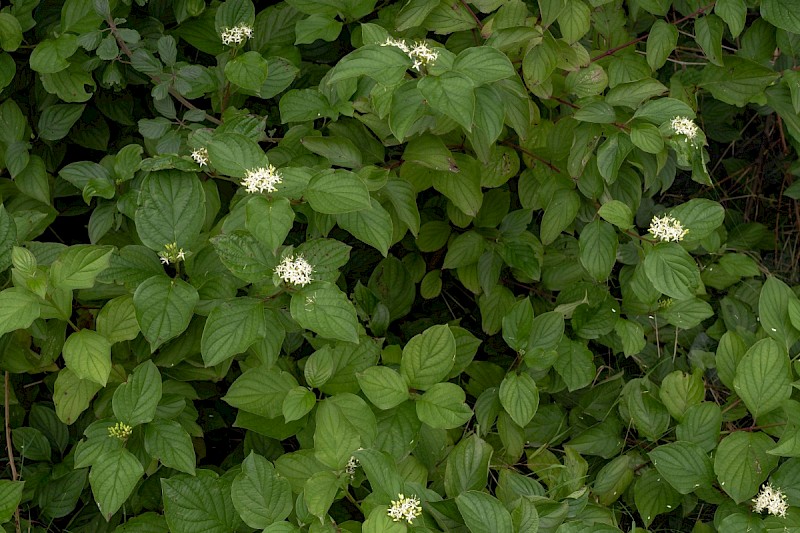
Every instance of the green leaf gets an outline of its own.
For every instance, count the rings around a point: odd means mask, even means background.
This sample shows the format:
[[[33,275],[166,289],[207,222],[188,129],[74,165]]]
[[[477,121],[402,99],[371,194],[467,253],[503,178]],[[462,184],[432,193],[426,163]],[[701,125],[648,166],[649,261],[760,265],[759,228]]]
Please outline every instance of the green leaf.
[[[479,490],[485,487],[488,480],[489,466],[493,451],[493,447],[475,434],[462,438],[448,455],[444,481],[445,492],[450,497],[455,497],[465,491],[474,490]]]
[[[12,217],[7,211],[4,205],[0,205],[0,272],[5,271],[11,264],[11,254],[13,247],[17,244],[16,226]],[[0,325],[0,330],[3,328]]]
[[[21,43],[23,38],[21,25],[16,17],[10,13],[3,11],[0,15],[0,48],[8,52],[13,52],[17,50]]]
[[[297,382],[291,375],[276,368],[269,369],[262,366],[247,370],[233,382],[227,393],[222,399],[231,406],[266,418],[276,418],[282,414],[282,407],[283,401],[288,391],[297,386]]]
[[[590,16],[591,12],[590,8],[585,4],[583,0],[567,0],[565,7],[559,13],[557,17],[559,28],[565,41],[571,44],[576,42],[584,36],[589,30],[591,26]]]
[[[248,51],[227,62],[224,69],[225,76],[228,81],[243,88],[257,93],[268,79],[268,62],[261,54],[255,51]]]
[[[320,213],[329,214],[338,214],[352,212],[370,208],[371,202],[368,189],[363,181],[354,173],[348,171],[331,169],[318,173],[311,179],[303,195],[314,210]]]
[[[151,353],[165,342],[180,335],[188,326],[199,297],[196,289],[181,279],[171,279],[164,275],[156,275],[142,282],[136,290],[133,296],[133,302],[136,309],[136,317],[143,335],[150,344]]]
[[[733,38],[737,38],[744,28],[746,20],[747,8],[745,0],[717,0],[713,11],[717,15],[727,24]]]
[[[602,205],[598,210],[598,215],[605,220],[623,230],[629,229],[633,227],[633,215],[630,208],[625,204],[618,200],[610,200]]]
[[[634,499],[636,507],[646,527],[650,525],[657,515],[669,512],[677,507],[680,502],[680,496],[656,469],[648,469],[639,477],[634,486]]]
[[[40,309],[39,298],[34,294],[23,289],[15,287],[11,287],[0,292],[0,335],[20,329],[27,329],[40,314]]]
[[[664,140],[662,134],[656,126],[648,123],[635,123],[631,129],[631,141],[636,147],[647,153],[656,154],[660,153],[664,148]]]
[[[355,309],[348,297],[334,285],[328,282],[315,282],[292,294],[290,310],[292,316],[302,327],[310,330],[325,338],[336,339],[348,342],[357,343],[359,326]]]
[[[78,47],[78,39],[76,35],[66,33],[62,33],[57,39],[47,39],[42,41],[37,44],[30,57],[30,65],[33,70],[41,74],[51,74],[60,72],[69,67],[70,63],[66,60],[75,53]]]
[[[52,265],[50,271],[50,279],[55,287],[68,290],[75,289],[88,289],[94,286],[96,277],[110,265],[111,256],[114,250],[112,246],[82,245],[73,245],[60,254],[58,258]]]
[[[238,529],[242,524],[231,499],[230,483],[217,478],[216,474],[206,470],[198,470],[196,477],[181,475],[161,479],[161,486],[164,505],[164,513],[171,533],[229,533]]]
[[[302,145],[309,150],[327,159],[332,165],[350,168],[361,168],[363,165],[361,152],[357,146],[351,140],[344,137],[331,136],[327,137],[313,135],[305,137],[301,140]]]
[[[646,255],[644,261],[644,270],[648,278],[654,287],[663,294],[673,298],[682,299],[692,298],[694,293],[701,283],[699,270],[696,263],[686,251],[676,243],[658,243]]]
[[[790,363],[786,350],[773,339],[762,339],[749,348],[736,368],[736,372],[733,384],[736,392],[743,401],[755,419],[781,406],[785,400],[789,398],[792,393]]]
[[[790,0],[762,0],[760,9],[761,15],[766,21],[777,27],[796,34],[800,34],[800,14],[798,14],[796,4]]]
[[[384,366],[373,366],[357,374],[358,383],[365,395],[374,405],[380,409],[385,410],[393,408],[410,398],[408,388],[403,377],[394,370]]]
[[[789,314],[789,304],[797,299],[790,287],[777,278],[770,276],[763,285],[758,303],[759,319],[764,330],[768,335],[780,343],[787,351],[800,337],[800,331],[793,326]]]
[[[130,426],[136,426],[140,424],[150,422],[154,419],[157,407],[162,397],[162,389],[161,376],[158,369],[152,361],[146,361],[136,367],[128,378],[127,382],[120,384],[114,392],[112,406],[115,417],[120,421]]]
[[[393,234],[393,225],[391,216],[376,199],[371,199],[371,207],[354,212],[339,213],[336,218],[339,226],[363,242],[377,249],[384,257],[388,257],[388,250],[392,242]]]
[[[526,373],[519,374],[513,373],[509,373],[503,380],[500,386],[499,393],[499,398],[503,407],[519,427],[526,427],[536,413],[539,403],[539,396],[538,389],[534,380]]]
[[[268,166],[267,158],[257,142],[241,134],[225,132],[216,134],[206,146],[209,156],[210,164],[218,171],[231,177],[240,178],[245,177],[248,170]]]
[[[596,374],[596,369],[593,359],[593,354],[583,342],[569,340],[565,337],[559,345],[558,350],[558,357],[553,365],[555,369],[567,385],[569,391],[574,391],[589,385]]]
[[[313,120],[324,117],[331,118],[335,118],[338,114],[331,107],[327,99],[320,93],[318,89],[310,89],[298,90],[294,89],[287,92],[281,97],[279,104],[281,123],[302,122]]]
[[[296,37],[295,44],[311,44],[319,39],[330,42],[335,41],[341,31],[343,24],[335,19],[323,15],[315,14],[303,19],[299,20],[296,25],[295,30]]]
[[[201,353],[205,366],[214,366],[237,354],[242,353],[258,339],[265,335],[265,329],[263,303],[258,299],[239,297],[222,302],[211,311],[205,323],[201,340]]]
[[[238,278],[250,283],[261,282],[272,277],[274,269],[277,263],[277,259],[273,253],[250,233],[241,231],[219,235],[211,239],[211,243],[225,267]]]
[[[267,198],[263,196],[257,195],[249,199],[246,206],[246,224],[248,231],[273,252],[282,245],[293,225],[295,214],[288,199],[284,198]]]
[[[678,441],[660,446],[651,451],[648,455],[656,468],[679,494],[688,494],[699,488],[710,488],[714,478],[711,461],[706,453],[697,445],[691,442]]]
[[[214,25],[217,32],[220,33],[223,29],[230,28],[243,24],[252,26],[255,20],[255,9],[252,0],[225,0],[216,11],[215,16]]]
[[[456,503],[466,525],[472,533],[496,533],[502,531],[513,531],[511,515],[497,499],[484,492],[474,491],[466,491],[456,496]]]
[[[165,245],[175,243],[179,249],[190,250],[201,230],[205,221],[205,194],[200,181],[194,173],[171,171],[151,172],[143,183],[135,216],[136,230],[143,243],[156,252],[164,251]]]
[[[124,295],[108,301],[99,312],[96,319],[96,326],[97,332],[105,337],[112,344],[127,340],[132,340],[137,337],[140,331],[136,316],[132,295]]]
[[[709,61],[714,64],[722,67],[724,65],[722,53],[722,39],[724,31],[724,25],[722,20],[715,15],[699,16],[695,21],[695,40],[700,45]]]
[[[332,84],[352,78],[364,75],[386,85],[393,85],[399,83],[403,78],[406,72],[411,66],[411,59],[396,46],[367,45],[353,51],[341,59],[334,68],[328,78],[328,83]]]
[[[710,200],[697,198],[684,203],[677,206],[671,210],[670,214],[681,222],[684,228],[689,229],[684,240],[688,242],[694,242],[703,239],[714,232],[722,225],[725,215],[725,210],[719,203]]]
[[[741,503],[755,495],[761,485],[777,465],[778,457],[769,454],[768,450],[774,448],[775,442],[767,435],[761,431],[747,432],[740,431],[731,433],[720,441],[714,461],[714,470],[720,483],[721,488],[737,503]]]
[[[445,378],[453,367],[456,354],[456,347],[455,338],[447,325],[437,325],[427,329],[422,333],[413,337],[404,347],[401,362],[400,373],[410,388],[423,390],[428,389]]]
[[[574,190],[568,189],[560,189],[555,192],[547,205],[542,219],[540,236],[542,244],[546,245],[550,244],[566,229],[573,223],[580,207],[580,197]]]
[[[88,408],[92,398],[101,387],[96,383],[88,380],[80,379],[73,371],[68,368],[63,368],[59,372],[54,385],[53,401],[54,401],[56,413],[59,419],[66,424],[73,424],[80,414]]]
[[[12,429],[12,438],[13,446],[19,454],[17,457],[23,464],[27,461],[44,461],[49,462],[51,459],[51,447],[49,441],[42,432],[37,429],[30,427],[20,427]]]
[[[653,24],[647,38],[646,47],[646,55],[648,64],[653,71],[660,69],[665,63],[676,47],[678,39],[678,31],[676,26],[658,18]]]
[[[131,494],[138,481],[142,477],[144,470],[138,459],[130,452],[123,447],[103,454],[93,465],[90,471],[89,480],[93,495],[103,517],[108,521],[122,506]]]
[[[81,117],[86,105],[62,104],[48,106],[41,114],[38,123],[38,129],[40,138],[51,141],[59,140],[66,136],[74,124]]]
[[[251,527],[260,529],[281,521],[288,517],[293,508],[293,500],[290,486],[288,481],[278,476],[272,464],[261,456],[252,452],[243,460],[241,471],[234,480],[231,487],[231,496],[235,507],[246,524]]]
[[[728,54],[725,58],[725,66],[708,65],[703,70],[699,86],[708,90],[714,98],[728,104],[742,107],[755,98],[763,95],[766,88],[775,81],[779,74],[773,70],[748,59]]]
[[[289,390],[284,399],[282,405],[282,414],[287,423],[292,421],[299,420],[309,412],[316,405],[316,396],[307,387],[299,386]]]
[[[21,500],[25,482],[23,481],[0,480],[0,523],[5,523],[10,521]]]
[[[679,370],[676,370],[666,375],[662,381],[659,393],[659,397],[672,416],[678,421],[682,421],[687,410],[692,406],[701,403],[705,395],[705,387],[702,378],[698,373],[686,374]]]
[[[453,119],[468,132],[472,131],[473,116],[475,112],[475,101],[474,84],[468,76],[454,71],[448,71],[439,76],[425,76],[418,82],[418,88],[427,101],[431,108]]]
[[[594,123],[612,123],[616,121],[616,113],[613,107],[602,101],[594,101],[582,107],[573,114],[573,118],[578,121]]]
[[[416,410],[420,421],[433,428],[446,429],[451,429],[461,426],[472,418],[472,410],[464,403],[466,398],[464,390],[460,386],[447,382],[433,384],[422,396],[416,399]]]
[[[334,500],[340,487],[340,480],[331,470],[314,473],[306,483],[303,491],[304,501],[307,508],[310,513],[322,520],[327,516],[328,511]]]
[[[334,469],[343,469],[357,448],[371,447],[377,435],[377,421],[369,405],[361,398],[353,394],[341,393],[333,396],[320,403],[317,409],[314,442],[317,459]]]
[[[503,79],[516,76],[516,72],[511,62],[506,55],[495,48],[488,46],[478,46],[467,48],[458,54],[453,62],[452,70],[465,75],[470,78],[476,87]]]
[[[604,281],[608,279],[615,264],[618,241],[616,232],[610,224],[599,220],[595,220],[585,226],[579,237],[580,253],[581,262],[592,277],[598,281]]]
[[[195,475],[195,453],[191,438],[187,432],[179,423],[172,420],[157,419],[147,424],[145,428],[144,443],[145,449],[150,456],[156,458],[165,466],[191,475]]]
[[[67,338],[63,348],[63,355],[66,365],[81,379],[89,380],[100,385],[105,386],[111,371],[111,344],[106,338],[95,331],[84,329],[73,333]]]

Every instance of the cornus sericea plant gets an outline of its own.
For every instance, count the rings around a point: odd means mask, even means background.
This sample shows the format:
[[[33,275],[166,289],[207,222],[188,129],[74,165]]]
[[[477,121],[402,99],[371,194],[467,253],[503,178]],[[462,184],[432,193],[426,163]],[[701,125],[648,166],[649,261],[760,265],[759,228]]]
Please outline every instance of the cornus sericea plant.
[[[132,427],[128,425],[121,422],[118,422],[112,426],[108,427],[108,436],[121,440],[126,440],[132,433]]]
[[[760,513],[765,511],[772,515],[786,518],[786,513],[789,508],[787,501],[787,497],[778,487],[774,487],[769,483],[765,483],[761,488],[756,498],[752,500],[755,512]]]
[[[206,148],[199,148],[192,151],[191,157],[198,165],[202,167],[208,165],[208,152]]]
[[[284,256],[279,264],[275,268],[276,274],[285,282],[293,285],[304,286],[312,282],[313,267],[300,253],[296,257],[292,255]],[[314,303],[314,301],[308,302],[307,303]]]
[[[124,0],[13,0],[0,8],[0,364],[3,373],[4,465],[0,479],[0,524],[7,532],[164,533],[276,533],[407,532],[538,533],[662,531],[769,532],[800,529],[800,402],[796,356],[800,353],[799,188],[800,22],[791,0],[322,0]]]
[[[409,524],[413,524],[413,520],[422,514],[422,508],[419,501],[416,496],[406,497],[402,494],[398,494],[398,500],[392,500],[391,506],[387,511],[388,516],[395,522],[401,521],[405,521]]]
[[[283,181],[281,175],[273,165],[269,165],[266,167],[259,167],[247,170],[241,184],[248,193],[260,193],[267,192],[271,193],[277,191],[276,185],[280,184]]]
[[[253,36],[253,27],[243,23],[230,28],[224,28],[220,34],[221,40],[223,45],[236,45],[241,44]]]
[[[670,126],[675,133],[685,136],[686,140],[693,141],[697,136],[699,130],[698,126],[694,122],[694,121],[687,117],[674,117],[670,122]]]
[[[663,242],[677,242],[682,241],[689,230],[683,226],[679,220],[669,215],[665,215],[661,217],[654,216],[652,220],[648,231],[657,239]]]
[[[420,41],[415,41],[412,45],[408,45],[404,39],[394,39],[388,36],[386,40],[381,46],[393,46],[398,48],[407,54],[413,61],[412,68],[420,71],[422,66],[428,66],[436,61],[438,57],[438,52],[428,47],[427,43]]]
[[[183,248],[178,248],[177,243],[172,243],[165,245],[164,249],[159,253],[159,257],[162,264],[168,265],[177,263],[185,260],[186,257]]]

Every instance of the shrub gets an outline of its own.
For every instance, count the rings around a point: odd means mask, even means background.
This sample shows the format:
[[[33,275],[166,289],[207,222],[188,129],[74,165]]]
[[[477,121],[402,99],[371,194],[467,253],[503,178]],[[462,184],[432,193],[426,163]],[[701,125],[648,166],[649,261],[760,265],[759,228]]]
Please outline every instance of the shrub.
[[[788,531],[800,528],[800,405],[796,388],[800,311],[796,282],[800,121],[800,18],[794,0],[408,0],[287,0],[257,7],[249,0],[14,0],[0,11],[0,327],[8,466],[0,483],[0,518],[8,531],[135,532],[504,532],[721,531]]]

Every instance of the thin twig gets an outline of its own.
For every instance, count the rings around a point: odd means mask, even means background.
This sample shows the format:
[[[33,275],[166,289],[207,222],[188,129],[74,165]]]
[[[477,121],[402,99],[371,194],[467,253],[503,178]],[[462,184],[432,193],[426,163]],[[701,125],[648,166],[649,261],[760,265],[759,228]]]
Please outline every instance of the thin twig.
[[[465,0],[460,0],[461,5],[463,6],[472,17],[475,21],[479,29],[481,30],[483,29],[483,25],[482,23],[475,13],[469,6]]]
[[[120,35],[113,17],[109,16],[106,21],[112,34],[114,35],[120,49],[128,58],[132,59],[132,52],[125,41]],[[174,88],[171,84],[168,89],[168,93],[181,103],[185,107],[192,110],[199,110],[196,106],[190,102]],[[223,124],[220,120],[205,112],[205,119],[218,125]],[[157,76],[150,76],[151,80],[157,83],[160,81]]]
[[[7,453],[13,481],[17,481],[19,478],[15,463],[14,453],[13,455],[12,437],[10,425],[10,415],[9,411],[10,397],[9,393],[10,385],[10,379],[9,372],[6,370],[4,378],[4,414],[5,430]],[[16,507],[14,512],[15,522],[15,528],[17,533],[21,533],[21,529],[19,507]]]
[[[623,44],[608,50],[591,59],[590,62],[594,62],[614,54],[619,51],[645,40],[649,37],[649,32]],[[693,13],[677,20],[672,23],[672,25],[676,25],[691,19],[695,18],[711,8],[716,4],[713,2],[708,5],[702,7]]]

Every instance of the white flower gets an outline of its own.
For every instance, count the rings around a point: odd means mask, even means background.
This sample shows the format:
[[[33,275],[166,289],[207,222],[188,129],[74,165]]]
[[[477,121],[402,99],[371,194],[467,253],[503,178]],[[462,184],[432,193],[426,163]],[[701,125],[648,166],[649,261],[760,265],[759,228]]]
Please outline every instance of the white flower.
[[[242,23],[232,28],[224,27],[221,33],[221,38],[223,45],[240,44],[247,38],[251,38],[253,33],[253,28],[243,23]]]
[[[311,264],[307,262],[301,254],[296,257],[290,255],[283,258],[280,263],[274,270],[284,282],[302,286],[311,283],[312,279],[313,268]]]
[[[177,243],[166,244],[164,250],[158,254],[162,263],[163,264],[167,265],[181,261],[185,260],[185,253],[183,249],[178,249]]]
[[[770,514],[777,516],[784,517],[788,508],[787,497],[779,488],[773,488],[770,483],[763,485],[756,498],[751,501],[754,503],[754,510],[759,513],[765,510]]]
[[[350,477],[352,480],[354,477],[356,469],[361,465],[358,459],[353,456],[351,456],[346,466],[345,471]]]
[[[654,216],[650,224],[649,232],[658,239],[663,242],[676,242],[681,241],[689,230],[682,227],[681,222],[668,214],[660,218]]]
[[[395,522],[402,520],[406,520],[409,524],[413,524],[413,519],[421,515],[422,511],[420,504],[420,502],[415,495],[409,498],[405,498],[403,494],[399,494],[397,501],[392,500],[392,505],[387,511],[388,516],[392,518]]]
[[[685,136],[687,140],[694,140],[700,130],[691,118],[678,116],[672,119],[670,123],[671,127],[676,134],[680,134]]]
[[[194,150],[193,150],[191,154],[191,158],[201,167],[207,165],[208,161],[208,152],[206,148],[199,148]]]
[[[246,176],[241,183],[246,189],[248,193],[263,192],[274,192],[277,190],[276,185],[282,182],[282,176],[272,164],[267,167],[260,167],[252,169],[246,171]]]
[[[435,62],[438,57],[438,52],[431,50],[424,41],[416,41],[411,47],[403,40],[397,40],[390,37],[380,46],[393,46],[398,48],[408,55],[413,61],[412,69],[413,68],[420,72],[420,67]]]

